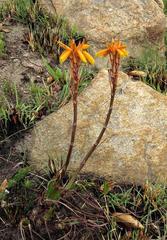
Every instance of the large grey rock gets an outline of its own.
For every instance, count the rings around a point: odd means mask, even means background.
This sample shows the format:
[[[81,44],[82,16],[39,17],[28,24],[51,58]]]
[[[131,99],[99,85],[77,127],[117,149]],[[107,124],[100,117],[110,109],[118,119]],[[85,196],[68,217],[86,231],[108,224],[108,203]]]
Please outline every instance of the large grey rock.
[[[48,1],[44,0],[40,0],[41,3],[50,9],[54,13],[65,16],[71,24],[77,26],[79,31],[83,31],[89,41],[94,47],[94,51],[103,47],[109,42],[110,42],[113,36],[116,36],[123,40],[127,42],[130,54],[134,56],[138,56],[142,53],[143,49],[149,45],[154,46],[162,50],[164,46],[164,33],[166,24],[165,17],[163,10],[163,0],[118,0],[120,1],[112,0],[73,0],[69,1],[65,0],[51,0],[49,5]]]
[[[147,180],[163,182],[167,183],[167,97],[157,92],[142,82],[138,81],[132,81],[125,73],[120,73],[118,87],[112,115],[107,131],[104,135],[101,143],[87,163],[84,169],[85,172],[91,172],[103,176],[110,177],[114,180],[120,182],[124,181],[129,182],[142,183]],[[72,159],[71,169],[75,169],[99,133],[102,127],[109,102],[110,89],[108,79],[108,74],[106,70],[102,70],[87,89],[79,96],[78,126],[75,147]],[[39,169],[43,169],[47,167],[49,157],[56,159],[66,155],[70,137],[72,113],[72,105],[70,101],[68,104],[64,106],[57,112],[50,115],[40,122],[37,125],[33,131],[31,137],[24,143],[28,148],[30,163]]]

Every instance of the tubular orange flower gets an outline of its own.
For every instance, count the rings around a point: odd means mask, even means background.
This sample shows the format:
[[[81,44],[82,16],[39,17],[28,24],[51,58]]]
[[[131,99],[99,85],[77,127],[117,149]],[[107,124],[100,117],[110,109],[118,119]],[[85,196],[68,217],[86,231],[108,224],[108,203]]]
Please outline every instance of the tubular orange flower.
[[[85,63],[87,63],[94,64],[94,60],[92,56],[86,51],[89,47],[89,45],[85,43],[84,42],[80,43],[76,46],[76,44],[74,40],[71,40],[69,46],[68,46],[63,43],[59,41],[58,42],[58,43],[65,51],[61,54],[59,59],[61,64],[62,63],[65,62],[68,58],[73,59],[75,61],[79,60]]]
[[[101,50],[98,52],[96,54],[97,57],[104,57],[108,55],[109,54],[113,54],[118,53],[120,57],[126,57],[128,55],[128,51],[126,50],[126,46],[119,41],[120,40],[114,40],[114,38],[110,44],[109,43],[106,49]]]

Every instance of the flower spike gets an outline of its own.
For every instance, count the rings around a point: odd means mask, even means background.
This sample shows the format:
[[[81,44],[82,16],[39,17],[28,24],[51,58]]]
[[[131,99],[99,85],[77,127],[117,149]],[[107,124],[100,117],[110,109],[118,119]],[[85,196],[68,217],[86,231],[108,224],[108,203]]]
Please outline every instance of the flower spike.
[[[60,60],[60,64],[61,63],[65,62],[69,57],[73,62],[80,61],[86,63],[94,64],[94,60],[92,56],[86,51],[89,47],[90,46],[83,41],[81,44],[80,42],[77,46],[74,40],[72,39],[70,42],[69,46],[66,45],[60,41],[58,41],[59,46],[64,49],[65,49],[62,54],[61,53],[59,60]]]
[[[120,57],[124,57],[128,56],[128,50],[127,52],[126,47],[125,45],[121,43],[122,42],[118,40],[114,40],[114,38],[110,44],[109,43],[106,49],[101,50],[98,52],[96,54],[97,57],[105,57],[110,54],[114,54],[113,55],[117,53]]]

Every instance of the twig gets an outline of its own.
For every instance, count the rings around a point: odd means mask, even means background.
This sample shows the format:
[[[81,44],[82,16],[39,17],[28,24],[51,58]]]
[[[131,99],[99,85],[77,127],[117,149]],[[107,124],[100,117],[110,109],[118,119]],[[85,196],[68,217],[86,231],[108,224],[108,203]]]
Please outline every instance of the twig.
[[[48,225],[47,227],[47,223],[48,222],[44,221],[46,230],[49,238],[49,240],[52,240],[51,236],[49,232]]]
[[[71,208],[66,204],[61,201],[59,201],[57,202],[61,204],[71,211],[77,216],[79,215]]]
[[[34,230],[32,228],[32,232],[42,240],[47,240],[45,239],[39,234]]]
[[[29,232],[30,232],[31,240],[34,240],[32,232],[31,224],[28,224]]]
[[[50,0],[52,6],[54,10],[56,15],[57,15],[56,7],[55,6],[52,0]]]
[[[57,239],[58,240],[66,239],[67,236],[71,233],[72,229],[72,227],[71,227],[68,233],[67,233],[63,236]]]

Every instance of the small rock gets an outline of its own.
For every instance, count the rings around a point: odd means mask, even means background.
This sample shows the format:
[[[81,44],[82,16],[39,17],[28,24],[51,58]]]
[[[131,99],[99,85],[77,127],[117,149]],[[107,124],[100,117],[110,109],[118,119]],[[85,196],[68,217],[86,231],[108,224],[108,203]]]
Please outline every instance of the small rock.
[[[51,84],[54,80],[55,79],[51,76],[50,76],[48,77],[47,78],[47,84]]]
[[[23,55],[23,57],[27,57],[25,58],[29,57],[29,53],[27,52],[26,51]]]
[[[18,64],[19,63],[20,65],[20,59],[15,58],[14,57],[13,62]]]
[[[31,76],[30,80],[32,84],[33,83],[36,83],[37,81],[36,76]]]
[[[43,78],[41,77],[43,76],[37,75],[36,78],[36,82],[41,83]]]

